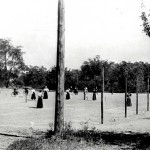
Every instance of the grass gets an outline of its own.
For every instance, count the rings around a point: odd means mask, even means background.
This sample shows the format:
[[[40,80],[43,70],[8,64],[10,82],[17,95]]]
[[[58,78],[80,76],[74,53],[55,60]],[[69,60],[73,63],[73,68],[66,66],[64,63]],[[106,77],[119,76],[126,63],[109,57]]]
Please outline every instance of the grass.
[[[100,120],[100,94],[98,94],[98,101],[83,101],[82,99],[83,93],[79,93],[79,95],[72,95],[72,99],[69,101],[65,101],[65,121],[72,121],[73,125],[66,123],[64,130],[61,136],[55,135],[52,128],[43,136],[39,136],[37,139],[33,137],[28,139],[17,140],[6,149],[9,150],[46,150],[50,149],[55,150],[86,150],[96,150],[103,149],[107,150],[132,149],[150,149],[150,145],[149,143],[150,139],[150,135],[145,133],[146,134],[134,133],[132,132],[128,134],[127,133],[103,132],[95,129],[99,127],[100,130],[109,124],[113,125],[114,127],[120,123],[125,123],[120,125],[125,131],[128,121],[140,119],[134,116],[135,111],[136,94],[132,94],[132,100],[133,106],[128,109],[128,119],[124,119],[124,94],[116,94],[110,95],[109,93],[105,95],[104,108],[105,111],[104,118],[105,116],[104,125],[101,126],[98,122],[98,126],[91,128],[93,126]],[[49,93],[49,100],[44,100],[44,109],[38,110],[34,108],[35,104],[35,101],[31,101],[29,100],[26,104],[24,97],[18,97],[12,98],[7,90],[6,93],[1,93],[1,107],[0,111],[1,125],[7,128],[7,124],[17,128],[18,126],[25,127],[31,127],[31,122],[35,122],[33,126],[42,127],[42,129],[48,129],[48,123],[53,121],[54,116],[53,116],[55,101],[55,93]],[[139,114],[140,114],[145,118],[149,117],[147,115],[144,117],[143,111],[145,111],[146,105],[146,95],[142,93],[139,97]],[[142,124],[134,124],[129,129],[137,128],[137,127],[142,129],[143,132],[150,130],[146,130],[148,126],[143,127],[143,118],[140,120]],[[76,131],[74,128],[81,129]],[[93,96],[89,94],[89,98]],[[116,122],[113,121],[115,117]],[[135,127],[134,125],[139,125]],[[139,129],[135,131],[140,131]]]
[[[61,135],[55,135],[53,130],[51,128],[50,130],[46,132],[45,136],[41,136],[37,138],[33,138],[22,140],[18,140],[16,141],[7,148],[7,150],[97,150],[101,149],[110,150],[114,150],[119,149],[117,150],[126,149],[134,149],[132,150],[149,149],[150,147],[150,142],[149,144],[150,139],[150,135],[145,133],[146,134],[134,133],[125,133],[105,132],[101,132],[98,130],[90,130],[89,131],[87,127],[85,127],[81,130],[73,130],[70,123],[66,124],[65,123],[65,127]]]

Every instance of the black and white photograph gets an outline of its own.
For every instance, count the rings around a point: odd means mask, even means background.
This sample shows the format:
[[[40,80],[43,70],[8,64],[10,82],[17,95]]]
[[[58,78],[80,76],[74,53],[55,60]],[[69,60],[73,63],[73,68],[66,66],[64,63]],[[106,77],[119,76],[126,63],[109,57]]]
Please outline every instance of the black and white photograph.
[[[150,0],[0,0],[0,150],[150,150],[150,104],[149,100],[150,56]]]

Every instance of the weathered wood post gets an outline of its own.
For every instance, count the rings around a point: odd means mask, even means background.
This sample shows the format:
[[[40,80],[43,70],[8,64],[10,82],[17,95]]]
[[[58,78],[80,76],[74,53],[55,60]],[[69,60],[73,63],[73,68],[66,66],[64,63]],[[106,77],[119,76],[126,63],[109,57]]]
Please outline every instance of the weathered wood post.
[[[25,92],[25,101],[27,104],[27,94]]]
[[[149,111],[149,66],[146,67],[148,67],[147,72],[148,72],[147,77],[147,111]]]
[[[128,67],[126,63],[124,67],[126,68],[124,68],[124,72],[125,86],[125,119],[127,116],[127,86],[128,72]]]
[[[138,114],[138,94],[139,88],[138,85],[139,87],[138,80],[139,79],[137,75],[136,84],[136,114]]]
[[[147,111],[149,111],[149,77],[148,75],[147,82]]]
[[[127,75],[125,75],[125,119],[127,116]]]
[[[64,1],[62,0],[58,0],[58,23],[57,40],[57,67],[56,65],[57,71],[57,78],[56,83],[57,85],[56,90],[56,94],[55,111],[55,115],[54,128],[55,134],[61,134],[64,127],[64,75],[65,71],[64,62],[65,44],[65,25],[64,8]]]
[[[4,53],[5,57],[4,55],[5,59],[4,57],[5,61],[5,79],[4,77],[5,81],[6,82],[4,82],[7,89],[8,87],[8,77],[7,64],[7,52],[9,51],[5,50]]]
[[[104,89],[104,67],[102,67],[102,84],[101,97],[101,124],[103,124],[104,115],[103,112],[103,101],[104,95],[103,97]]]
[[[24,89],[25,99],[26,104],[27,102],[27,95],[26,90],[27,92],[27,88],[26,85]]]

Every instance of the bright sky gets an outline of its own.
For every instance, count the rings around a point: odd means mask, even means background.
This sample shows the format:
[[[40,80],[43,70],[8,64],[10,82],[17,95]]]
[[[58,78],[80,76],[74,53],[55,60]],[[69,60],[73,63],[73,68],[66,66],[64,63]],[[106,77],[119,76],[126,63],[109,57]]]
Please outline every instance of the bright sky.
[[[150,38],[145,35],[142,31],[142,22],[140,18],[141,12],[141,0],[64,0],[65,4],[65,25],[66,33],[65,42],[65,66],[69,68],[79,68],[86,59],[95,57],[96,55],[100,55],[102,60],[103,59],[116,62],[121,62],[122,60],[134,62],[139,61],[150,62]],[[0,26],[0,38],[11,38],[14,45],[19,45],[23,46],[23,50],[25,53],[24,57],[26,65],[33,65],[44,66],[49,69],[56,64],[57,24],[57,8],[58,0],[0,0],[0,17],[1,21]]]

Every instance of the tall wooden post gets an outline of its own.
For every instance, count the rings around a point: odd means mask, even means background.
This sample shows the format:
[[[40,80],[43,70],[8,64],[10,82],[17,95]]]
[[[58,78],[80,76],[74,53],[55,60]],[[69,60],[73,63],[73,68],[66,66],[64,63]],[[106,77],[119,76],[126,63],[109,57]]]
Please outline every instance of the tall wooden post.
[[[138,78],[137,76],[136,83],[136,114],[138,114],[138,85],[139,87],[138,82]]]
[[[149,76],[147,79],[147,111],[149,111]]]
[[[3,52],[5,53],[5,59],[4,57],[5,61],[5,85],[7,89],[8,87],[8,78],[7,65],[7,51]]]
[[[65,25],[64,8],[64,4],[63,0],[58,0],[58,24],[57,41],[57,74],[56,87],[56,94],[55,111],[55,115],[54,128],[55,134],[61,134],[64,127],[64,74],[65,70],[64,63],[65,43]]]
[[[25,101],[27,104],[27,94],[25,92]]]
[[[125,76],[125,119],[127,116],[127,76]]]
[[[103,117],[104,119],[103,115],[104,117],[103,110],[103,101],[104,95],[103,97],[104,89],[104,67],[102,67],[102,84],[101,97],[101,124],[103,124]]]

